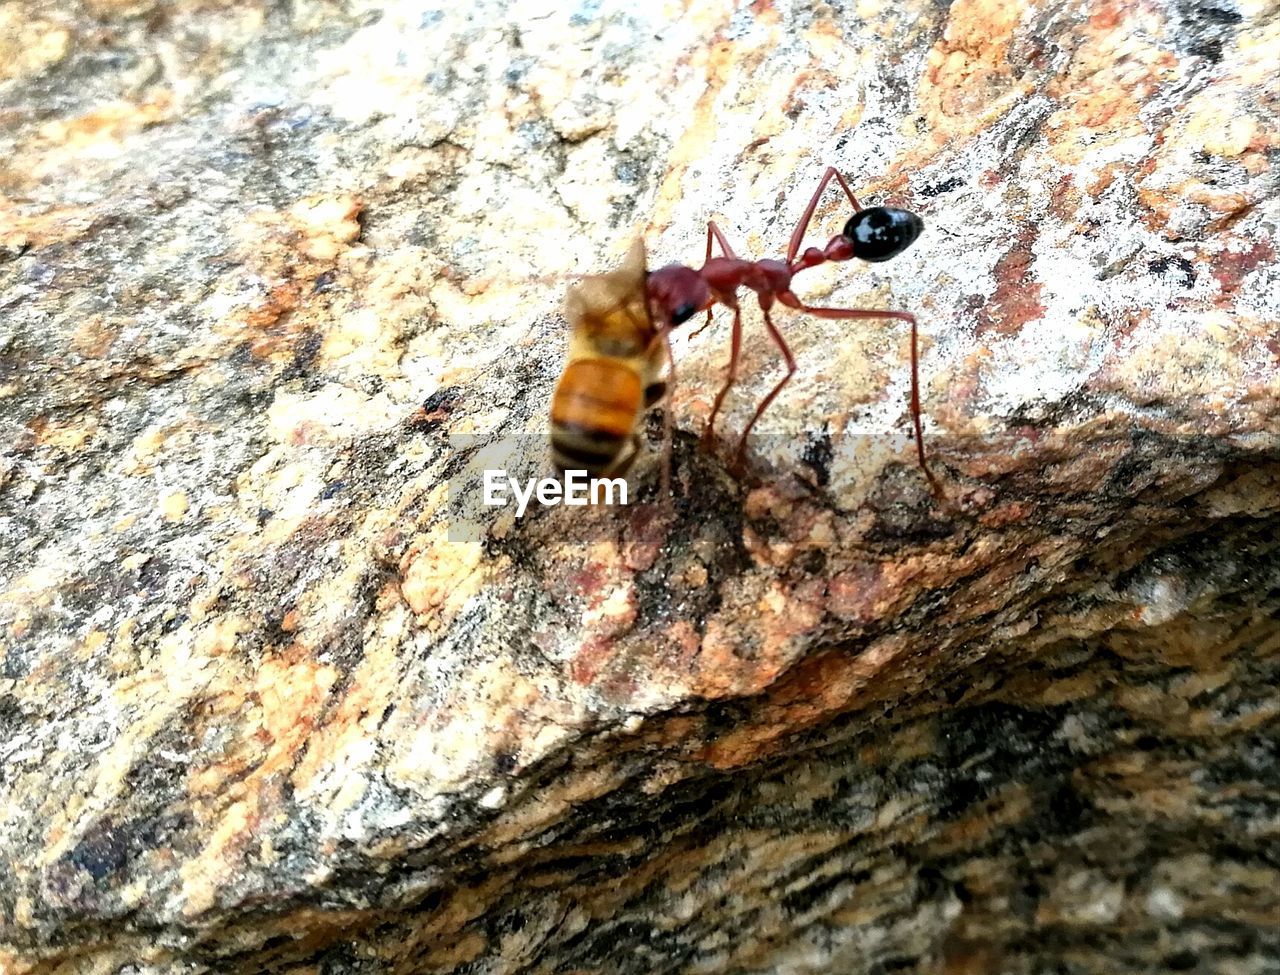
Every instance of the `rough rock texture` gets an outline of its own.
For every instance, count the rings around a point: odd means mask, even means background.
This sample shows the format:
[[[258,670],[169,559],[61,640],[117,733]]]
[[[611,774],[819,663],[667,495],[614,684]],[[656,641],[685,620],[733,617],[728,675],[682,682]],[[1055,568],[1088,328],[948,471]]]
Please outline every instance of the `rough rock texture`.
[[[0,964],[3,972],[954,973],[1280,972],[1280,440],[1278,202],[1280,8],[1271,2],[857,2],[728,5],[312,3],[13,0],[0,7]],[[780,367],[750,314],[746,375],[713,453],[695,451],[727,346],[726,323],[677,342],[675,503],[617,508],[483,509],[464,474],[490,455],[545,466],[546,407],[565,341],[557,308],[566,276],[609,267],[643,233],[654,261],[701,262],[706,221],[714,215],[743,255],[776,257],[826,164],[839,165],[866,200],[912,206],[929,230],[891,264],[806,271],[800,290],[822,303],[907,308],[921,317],[928,445],[949,499],[931,499],[906,439],[907,342],[899,327],[783,318],[803,371],[763,422],[742,480],[721,462]],[[849,215],[834,193],[819,209],[812,238],[823,242]],[[652,501],[652,452],[633,476]]]

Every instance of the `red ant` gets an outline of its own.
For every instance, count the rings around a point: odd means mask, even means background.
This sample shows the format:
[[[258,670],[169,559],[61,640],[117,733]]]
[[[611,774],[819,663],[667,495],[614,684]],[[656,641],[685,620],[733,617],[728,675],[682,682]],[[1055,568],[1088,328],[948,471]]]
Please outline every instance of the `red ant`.
[[[870,262],[886,261],[905,251],[925,228],[922,219],[911,211],[886,207],[863,208],[838,170],[828,167],[791,236],[785,260],[746,261],[737,256],[714,221],[708,224],[706,260],[699,271],[676,263],[650,273],[646,287],[654,317],[666,324],[663,334],[705,309],[709,326],[713,305],[721,303],[733,311],[730,357],[726,381],[715,398],[703,440],[708,443],[725,396],[736,381],[741,349],[741,310],[736,292],[744,286],[756,293],[766,329],[786,360],[787,372],[761,402],[741,434],[733,459],[740,466],[750,430],[796,372],[796,361],[769,313],[775,302],[826,319],[896,318],[910,324],[911,350],[911,383],[910,406],[919,464],[936,496],[942,497],[941,486],[928,466],[923,445],[918,370],[918,335],[916,318],[908,312],[876,309],[842,309],[806,305],[790,289],[794,275],[812,266],[856,258]],[[797,256],[807,228],[822,194],[834,177],[856,211],[843,228],[824,248],[810,247]],[[712,258],[712,239],[718,242],[725,256]]]
[[[740,467],[750,430],[796,372],[796,361],[770,315],[774,302],[827,319],[895,318],[909,323],[911,331],[911,410],[918,461],[936,497],[943,497],[942,488],[927,464],[923,443],[919,391],[917,321],[911,313],[893,310],[828,308],[805,305],[791,290],[793,275],[813,266],[855,258],[873,263],[888,260],[903,252],[923,232],[923,220],[909,210],[861,206],[838,170],[828,167],[790,239],[785,261],[739,259],[714,221],[708,224],[706,260],[699,270],[675,263],[645,274],[643,246],[638,241],[621,268],[609,274],[590,276],[570,289],[565,312],[573,327],[570,359],[552,400],[552,448],[559,466],[584,467],[595,474],[623,472],[635,455],[635,427],[643,410],[659,401],[676,376],[668,333],[704,309],[710,325],[713,305],[722,304],[734,311],[727,377],[714,402],[702,442],[708,443],[725,396],[736,381],[741,351],[741,310],[736,292],[744,286],[756,293],[766,329],[786,360],[787,373],[762,400],[741,434],[733,460]],[[836,179],[855,210],[842,231],[823,248],[811,247],[796,256],[816,207],[831,178]],[[664,495],[669,483],[672,411],[666,410],[663,467]],[[711,257],[713,240],[718,242],[725,256]],[[664,383],[659,376],[663,357],[669,370]]]

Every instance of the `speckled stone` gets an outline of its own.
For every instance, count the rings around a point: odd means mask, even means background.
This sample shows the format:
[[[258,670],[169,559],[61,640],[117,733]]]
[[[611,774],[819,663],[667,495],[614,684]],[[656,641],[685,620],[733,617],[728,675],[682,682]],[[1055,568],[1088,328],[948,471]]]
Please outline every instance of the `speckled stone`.
[[[0,973],[774,973],[1205,973],[1280,973],[1280,350],[1278,9],[1274,2],[854,2],[787,5],[314,3],[15,0],[0,7]],[[864,202],[910,206],[927,232],[892,263],[806,270],[796,288],[816,304],[907,309],[920,317],[926,444],[947,498],[931,497],[908,438],[908,336],[897,326],[777,315],[802,368],[750,440],[745,474],[728,473],[728,454],[782,368],[748,300],[743,374],[707,452],[697,450],[728,351],[728,319],[676,333],[674,500],[657,504],[657,416],[626,508],[485,509],[473,477],[494,459],[545,472],[548,399],[563,362],[565,282],[613,266],[640,235],[653,263],[700,263],[712,217],[743,256],[777,258],[825,165],[843,170]],[[821,244],[848,219],[848,202],[828,195],[809,235]]]

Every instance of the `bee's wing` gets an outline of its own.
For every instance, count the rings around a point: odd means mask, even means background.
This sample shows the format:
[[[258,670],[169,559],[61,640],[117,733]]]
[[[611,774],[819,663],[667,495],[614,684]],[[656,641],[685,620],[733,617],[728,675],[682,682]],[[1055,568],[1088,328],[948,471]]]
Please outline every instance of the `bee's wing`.
[[[653,329],[649,313],[646,287],[647,265],[643,239],[637,237],[619,267],[601,274],[586,276],[567,289],[564,307],[564,315],[574,329],[596,334],[631,332],[636,339],[651,337]]]

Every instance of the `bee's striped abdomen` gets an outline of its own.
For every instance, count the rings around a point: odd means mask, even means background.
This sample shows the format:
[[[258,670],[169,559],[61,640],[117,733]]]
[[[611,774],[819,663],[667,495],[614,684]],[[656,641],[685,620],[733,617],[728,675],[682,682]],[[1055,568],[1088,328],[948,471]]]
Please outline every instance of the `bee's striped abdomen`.
[[[609,473],[630,457],[636,424],[643,407],[643,390],[640,376],[627,363],[606,359],[581,359],[568,364],[553,395],[551,409],[553,458],[560,469],[585,470],[594,475]]]

